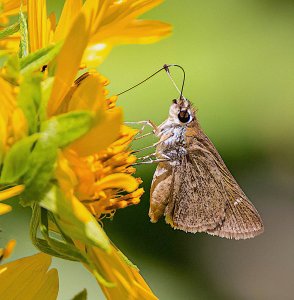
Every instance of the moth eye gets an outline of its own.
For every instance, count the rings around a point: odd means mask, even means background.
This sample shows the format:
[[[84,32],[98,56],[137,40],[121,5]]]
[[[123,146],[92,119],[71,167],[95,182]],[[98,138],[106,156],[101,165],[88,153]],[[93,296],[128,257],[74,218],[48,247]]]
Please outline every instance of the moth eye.
[[[180,121],[180,122],[185,123],[189,122],[190,120],[190,113],[189,115],[188,111],[180,111],[178,115],[178,117]]]
[[[177,104],[177,100],[175,99],[173,99],[172,102],[173,104]]]

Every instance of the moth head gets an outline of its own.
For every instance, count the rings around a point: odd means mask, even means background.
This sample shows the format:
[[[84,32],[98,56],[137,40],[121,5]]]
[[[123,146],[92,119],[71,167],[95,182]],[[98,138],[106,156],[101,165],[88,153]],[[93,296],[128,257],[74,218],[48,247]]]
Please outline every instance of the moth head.
[[[172,105],[170,107],[169,116],[171,120],[175,123],[182,125],[186,125],[195,120],[195,112],[189,100],[188,100],[183,97],[179,98],[181,99],[175,99],[172,101]]]

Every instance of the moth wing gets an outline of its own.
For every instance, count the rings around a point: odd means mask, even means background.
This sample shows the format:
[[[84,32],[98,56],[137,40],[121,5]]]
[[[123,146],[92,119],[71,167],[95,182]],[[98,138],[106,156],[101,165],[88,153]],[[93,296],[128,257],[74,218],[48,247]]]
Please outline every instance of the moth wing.
[[[170,190],[172,185],[173,177],[173,172],[171,167],[166,163],[162,162],[158,164],[158,165],[154,174],[151,186],[150,193],[150,202],[149,215],[151,222],[155,223],[164,213],[166,207],[168,203],[170,196]]]
[[[169,201],[165,212],[166,222],[176,229],[178,229],[193,233],[211,230],[222,224],[225,214],[225,203],[224,199],[225,195],[225,191],[222,187],[220,179],[207,170],[207,159],[199,160],[197,165],[187,154],[178,165],[174,167],[173,174],[173,184]]]
[[[192,159],[196,164],[204,158],[202,157],[212,157],[214,162],[207,165],[207,171],[220,181],[222,182],[222,187],[224,196],[225,208],[225,213],[223,221],[214,228],[207,231],[210,234],[228,238],[241,239],[251,238],[263,232],[264,228],[261,218],[253,205],[246,196],[226,166],[218,152],[207,136],[201,131],[200,132],[195,143],[193,152]]]

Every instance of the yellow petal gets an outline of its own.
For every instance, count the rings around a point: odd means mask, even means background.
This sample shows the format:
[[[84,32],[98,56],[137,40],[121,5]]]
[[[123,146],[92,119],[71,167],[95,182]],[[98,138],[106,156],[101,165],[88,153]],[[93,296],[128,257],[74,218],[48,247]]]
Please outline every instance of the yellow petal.
[[[32,256],[23,258],[0,266],[0,294],[2,299],[22,299],[26,300],[33,299],[39,299],[54,300],[57,298],[58,290],[58,275],[55,269],[47,272],[51,262],[51,257],[45,254],[37,254]]]
[[[38,291],[34,294],[33,299],[49,299],[56,300],[58,292],[59,286],[58,277],[58,273],[56,269],[52,269],[48,271],[46,278],[40,285]]]
[[[54,41],[57,42],[65,38],[70,29],[71,26],[74,20],[80,11],[83,5],[82,0],[66,0],[57,26],[56,29],[54,36]]]
[[[113,44],[129,44],[133,43],[140,44],[152,43],[156,42],[170,34],[172,29],[170,25],[159,21],[141,20],[134,20],[123,28],[117,30],[115,34],[107,39],[107,41]],[[95,40],[95,37],[92,38]]]
[[[115,23],[119,23],[119,26],[125,26],[130,20],[134,19],[140,15],[155,7],[163,2],[163,0],[126,0],[122,1],[117,1],[113,2],[112,6],[108,9],[104,18],[102,25],[106,27],[110,27],[110,24]]]
[[[102,120],[99,119],[100,117],[94,122],[96,122],[89,132],[71,144],[70,147],[74,150],[81,156],[85,156],[90,155],[99,151],[107,148],[110,144],[116,140],[119,135],[120,126],[122,122],[122,112],[121,108],[117,107],[116,108],[105,111],[104,116]]]
[[[58,179],[59,184],[61,188],[65,193],[69,198],[74,187],[78,184],[78,181],[76,175],[73,170],[69,167],[68,161],[65,157],[63,152],[60,151],[58,154],[57,166],[56,171],[56,176]],[[70,155],[71,155],[70,151],[64,151]]]
[[[15,240],[10,240],[6,245],[6,246],[4,249],[0,249],[0,261],[5,258],[8,258],[10,256],[14,249],[16,244],[16,241]]]
[[[27,10],[25,5],[27,1],[25,0],[1,0],[0,3],[1,4],[3,5],[3,11],[1,12],[1,16],[8,16],[16,14],[18,14],[20,9],[21,4],[23,5],[22,10],[23,11]]]
[[[88,75],[78,86],[72,96],[70,100],[69,99],[68,111],[79,110],[89,110],[95,112],[102,113],[105,109],[105,103],[104,88],[103,84],[100,79],[99,73],[94,73]]]
[[[18,108],[16,108],[13,113],[12,116],[12,127],[14,139],[14,141],[16,141],[24,137],[28,134],[28,124],[22,109]]]
[[[57,58],[57,68],[54,82],[51,95],[48,104],[47,110],[49,117],[56,113],[73,82],[79,68],[82,56],[88,42],[88,33],[85,27],[85,17],[83,14],[79,14],[75,20],[65,41],[61,51]]]
[[[96,186],[101,190],[113,188],[116,189],[123,189],[128,192],[132,192],[138,188],[138,184],[137,180],[133,177],[127,174],[119,173],[115,173],[117,174],[112,174],[105,177],[96,183]]]
[[[1,191],[0,192],[0,201],[5,200],[11,198],[20,194],[24,191],[25,187],[24,185],[18,185]]]
[[[89,67],[96,67],[100,65],[105,59],[111,51],[112,47],[109,43],[105,43],[99,42],[98,43],[90,44],[86,49],[82,60],[84,64],[88,66]]]
[[[160,4],[163,0],[135,0],[113,1],[105,1],[87,0],[83,8],[87,21],[87,28],[89,25],[91,32],[91,36],[89,45],[86,50],[83,59],[83,63],[88,66],[94,67],[102,63],[112,49],[113,45],[129,43],[153,43],[170,33],[171,27],[167,24],[160,22],[153,21],[133,20],[138,16],[143,13]]]
[[[113,1],[111,0],[105,0],[101,1],[93,0],[87,0],[84,5],[82,9],[85,15],[86,19],[86,25],[87,29],[89,29],[91,33],[91,35],[93,34],[100,29],[102,23],[106,13],[108,11],[109,7]]]
[[[27,10],[28,20],[28,30],[29,38],[30,52],[33,52],[48,45],[49,41],[48,40],[48,32],[47,15],[46,0],[28,0],[28,6]]]
[[[1,89],[0,97],[1,103],[0,116],[7,124],[7,120],[9,119],[13,112],[16,106],[16,95],[17,95],[15,87],[14,87],[6,81],[0,77],[0,91]]]
[[[53,42],[54,34],[56,27],[56,18],[55,13],[51,13],[47,19],[47,34],[45,38],[46,42],[46,45],[48,45],[52,43]]]
[[[110,253],[106,253],[95,247],[87,248],[88,255],[89,255],[98,271],[106,280],[115,284],[115,287],[108,287],[100,283],[100,286],[104,293],[107,299],[124,299],[135,300],[139,299],[150,300],[154,300],[158,299],[152,292],[142,277],[139,273],[138,269],[130,264],[124,256],[113,244]]]
[[[0,203],[0,215],[6,214],[7,213],[11,211],[12,209],[12,207],[11,206],[6,204]]]

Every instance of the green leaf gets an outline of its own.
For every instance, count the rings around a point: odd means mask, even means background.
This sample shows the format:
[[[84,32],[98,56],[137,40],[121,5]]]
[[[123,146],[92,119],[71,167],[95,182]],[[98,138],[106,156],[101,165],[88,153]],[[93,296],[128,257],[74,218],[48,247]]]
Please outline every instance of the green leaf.
[[[4,28],[4,29],[0,31],[0,40],[6,38],[11,35],[19,31],[20,29],[20,23],[18,22],[15,23],[9,26]]]
[[[110,251],[110,242],[107,236],[99,224],[96,220],[80,201],[74,197],[70,199],[66,198],[65,196],[57,186],[53,186],[46,194],[42,200],[41,199],[40,205],[50,211],[55,215],[60,228],[69,236],[73,239],[76,239],[84,242],[85,244],[99,247],[105,251]]]
[[[23,111],[28,122],[29,130],[30,135],[37,132],[40,126],[39,113],[42,95],[41,94],[41,82],[42,78],[41,74],[32,74],[29,76],[24,76],[20,86],[20,91],[18,95],[18,105]]]
[[[50,136],[54,137],[58,147],[62,148],[66,146],[72,142],[86,133],[91,128],[93,120],[91,112],[85,111],[73,111],[68,113],[63,114],[53,117],[49,120],[44,122],[42,126],[44,131],[46,131]]]
[[[30,225],[30,235],[32,242],[36,248],[43,252],[53,256],[68,260],[75,261],[80,261],[87,264],[87,259],[80,253],[78,249],[72,250],[72,247],[69,249],[66,244],[59,242],[62,246],[59,245],[58,250],[47,241],[51,238],[46,239],[42,239],[37,237],[38,232],[41,224],[41,208],[38,204],[34,204],[32,207],[33,210]]]
[[[26,206],[31,204],[32,202],[39,201],[46,192],[49,182],[53,176],[54,168],[55,163],[57,158],[57,146],[54,140],[55,136],[50,135],[50,133],[46,132],[42,132],[37,143],[28,159],[28,170],[24,176],[24,183],[26,188],[22,195],[21,205]]]
[[[25,57],[21,59],[20,63],[21,69],[21,74],[25,74],[35,72],[33,71],[41,70],[42,67],[46,65],[56,57],[60,50],[62,45],[62,42],[57,43],[59,44],[53,45],[49,45],[48,47],[40,49],[33,53],[32,53]]]
[[[17,182],[25,173],[29,167],[29,163],[28,158],[30,155],[33,145],[36,141],[38,137],[38,133],[24,138],[14,144],[9,151],[6,156],[4,160],[3,167],[1,174],[0,184],[5,184]]]
[[[35,147],[28,159],[29,168],[24,177],[24,183],[26,187],[21,204],[25,206],[29,205],[35,201],[40,201],[46,192],[48,187],[49,182],[53,176],[54,168],[57,157],[58,148],[64,147],[87,132],[91,128],[92,122],[92,117],[90,112],[78,111],[68,113],[53,117],[49,120],[42,123],[40,135]]]
[[[5,73],[2,76],[4,79],[14,84],[18,84],[20,67],[19,64],[19,59],[17,55],[10,55],[6,61],[5,62],[3,68],[5,69]]]
[[[71,300],[87,300],[87,290],[85,289],[81,291],[81,292],[74,296],[75,297]]]
[[[25,17],[22,11],[20,11],[19,15],[20,33],[20,40],[19,57],[21,58],[27,56],[29,51],[28,44],[28,35],[27,22]]]
[[[41,84],[42,101],[40,105],[39,116],[39,118],[41,122],[46,120],[47,118],[47,105],[50,98],[53,85],[54,81],[54,77],[50,77],[45,80],[42,81]]]
[[[57,240],[56,238],[51,238],[49,234],[48,219],[48,211],[45,209],[41,207],[41,215],[40,230],[48,244],[51,248],[52,249],[58,253],[61,254],[66,257],[66,255],[70,259],[79,261],[84,263],[88,263],[87,259],[79,252],[81,251],[77,249],[72,242],[68,243],[64,241]],[[57,234],[57,232],[55,232],[55,237]]]
[[[25,57],[20,59],[20,65],[21,69],[23,69],[25,68],[32,63],[33,63],[37,60],[38,60],[48,54],[54,47],[54,45],[50,45],[48,46],[40,49],[34,52],[29,54],[29,55]]]

